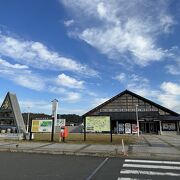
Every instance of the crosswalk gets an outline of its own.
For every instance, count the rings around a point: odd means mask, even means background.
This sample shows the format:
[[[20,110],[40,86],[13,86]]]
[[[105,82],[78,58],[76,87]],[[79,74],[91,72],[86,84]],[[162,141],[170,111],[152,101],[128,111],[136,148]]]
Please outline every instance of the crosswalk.
[[[157,161],[151,160],[125,159],[122,169],[120,171],[120,176],[119,174],[118,180],[132,180],[153,179],[180,179],[180,162],[174,161]]]

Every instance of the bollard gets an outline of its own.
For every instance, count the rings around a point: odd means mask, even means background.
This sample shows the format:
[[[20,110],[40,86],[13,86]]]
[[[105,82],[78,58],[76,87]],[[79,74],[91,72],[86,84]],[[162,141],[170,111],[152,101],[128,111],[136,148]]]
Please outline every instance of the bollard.
[[[122,151],[124,156],[128,156],[127,152],[125,150],[124,144],[124,140],[122,138]]]

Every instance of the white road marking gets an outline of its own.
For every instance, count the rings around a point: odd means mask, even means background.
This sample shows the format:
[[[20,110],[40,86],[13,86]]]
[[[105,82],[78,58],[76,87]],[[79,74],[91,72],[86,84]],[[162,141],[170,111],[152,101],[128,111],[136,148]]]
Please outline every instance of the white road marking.
[[[134,170],[130,170],[122,169],[120,172],[120,174],[127,174],[142,175],[149,175],[164,176],[180,176],[180,174],[168,172],[162,172],[148,171]]]
[[[143,179],[131,178],[122,177],[118,177],[118,179],[116,180],[152,180],[150,179]]]
[[[167,166],[153,165],[138,164],[123,164],[123,167],[129,167],[144,168],[159,169],[167,169],[180,170],[180,166]]]
[[[140,160],[130,159],[126,159],[125,162],[131,162],[144,163],[148,163],[161,164],[169,164],[180,165],[180,162],[172,161],[158,161],[144,160]]]
[[[109,158],[107,158],[96,168],[86,180],[90,180],[97,172],[107,161]]]

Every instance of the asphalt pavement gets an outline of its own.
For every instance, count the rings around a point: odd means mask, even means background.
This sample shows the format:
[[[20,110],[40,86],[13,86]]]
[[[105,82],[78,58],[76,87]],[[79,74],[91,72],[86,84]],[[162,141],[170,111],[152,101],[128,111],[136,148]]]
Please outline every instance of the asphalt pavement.
[[[120,180],[143,179],[155,179],[159,180],[180,179],[180,161],[149,160],[127,158],[113,157],[100,157],[78,156],[70,155],[72,156],[64,155],[36,154],[30,153],[22,153],[0,152],[0,161],[1,165],[0,172],[0,179],[4,180],[50,180],[90,180]]]

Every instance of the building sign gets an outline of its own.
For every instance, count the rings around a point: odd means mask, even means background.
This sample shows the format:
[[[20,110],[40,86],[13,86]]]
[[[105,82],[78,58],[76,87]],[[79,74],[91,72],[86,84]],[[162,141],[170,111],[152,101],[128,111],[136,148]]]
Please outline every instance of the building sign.
[[[103,108],[99,110],[101,111],[99,112],[136,112],[136,109],[134,108],[120,108],[122,109],[116,108],[111,109],[107,108],[109,109]],[[148,111],[153,112],[151,111],[155,112],[158,112],[158,109],[153,108],[155,109],[151,108],[138,108],[138,112],[150,112]]]
[[[66,119],[57,119],[57,121],[55,125],[56,126],[60,127],[65,126],[66,122]]]
[[[131,124],[129,123],[125,123],[125,133],[130,134],[131,132]]]
[[[123,123],[119,123],[118,125],[119,131],[120,134],[124,134],[124,124]]]
[[[132,133],[137,133],[137,124],[132,124]]]
[[[86,117],[86,131],[89,132],[110,132],[110,117],[108,116],[92,116],[90,117]]]
[[[175,125],[175,123],[164,123],[162,124],[163,126],[163,130],[174,131],[176,130]]]
[[[52,132],[52,120],[32,120],[32,123],[31,132]]]

